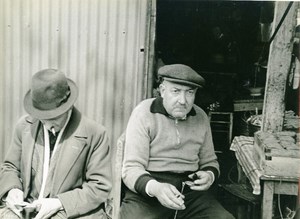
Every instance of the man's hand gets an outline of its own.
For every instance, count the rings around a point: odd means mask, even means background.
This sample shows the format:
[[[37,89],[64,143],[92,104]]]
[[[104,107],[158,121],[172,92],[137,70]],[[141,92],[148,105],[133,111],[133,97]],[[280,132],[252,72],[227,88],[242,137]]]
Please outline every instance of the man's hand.
[[[176,188],[176,187],[170,184],[166,183],[160,183],[154,180],[150,180],[149,183],[148,188],[149,194],[157,198],[160,203],[164,206],[171,209],[177,210],[181,210],[185,209],[184,200],[184,195],[181,194]]]
[[[23,210],[23,206],[24,206],[29,203],[24,202],[24,194],[22,190],[15,188],[13,189],[11,189],[8,193],[5,200],[6,202],[6,206],[16,214],[20,217],[21,217],[21,211]]]
[[[212,184],[214,180],[213,176],[209,172],[205,171],[197,171],[196,173],[188,175],[190,176],[187,176],[193,180],[193,185],[190,186],[190,189],[200,191],[204,191],[209,189]]]
[[[35,207],[38,212],[38,213],[34,219],[47,219],[60,210],[62,210],[62,205],[59,199],[57,198],[42,198],[44,199],[36,200],[31,204],[26,207]]]

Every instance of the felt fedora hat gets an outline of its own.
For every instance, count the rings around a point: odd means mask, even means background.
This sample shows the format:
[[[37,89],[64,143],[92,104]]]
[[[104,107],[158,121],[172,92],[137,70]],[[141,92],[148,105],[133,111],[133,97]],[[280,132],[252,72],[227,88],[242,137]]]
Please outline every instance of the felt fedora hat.
[[[61,71],[54,69],[45,69],[36,73],[32,78],[31,84],[31,88],[26,94],[24,98],[24,107],[27,112],[32,116],[38,119],[50,119],[55,118],[61,115],[69,110],[74,104],[78,96],[78,89],[75,83],[71,80],[67,78]]]
[[[198,87],[200,88],[204,87],[205,83],[205,79],[201,76],[194,70],[190,67],[182,64],[172,64],[170,65],[166,65],[159,68],[158,72],[158,76],[164,78],[162,79],[176,83],[177,83],[194,87]]]

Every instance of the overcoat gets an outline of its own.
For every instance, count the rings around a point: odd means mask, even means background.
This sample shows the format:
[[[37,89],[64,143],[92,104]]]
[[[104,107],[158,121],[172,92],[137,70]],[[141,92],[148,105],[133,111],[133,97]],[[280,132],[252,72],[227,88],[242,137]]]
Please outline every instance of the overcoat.
[[[102,207],[107,199],[111,188],[111,166],[110,162],[111,154],[106,131],[104,127],[85,117],[74,107],[69,122],[66,127],[62,137],[61,149],[59,153],[56,168],[54,172],[51,190],[49,197],[58,197],[63,205],[65,213],[68,218],[82,218],[97,219],[102,218],[103,212]],[[36,139],[40,139],[40,135],[41,122],[38,120],[29,116],[24,116],[17,123],[9,151],[1,168],[0,177],[0,199],[12,188],[20,188],[24,193],[25,200],[29,194],[31,183],[31,172],[35,171],[32,167],[31,163],[35,144],[38,144]]]

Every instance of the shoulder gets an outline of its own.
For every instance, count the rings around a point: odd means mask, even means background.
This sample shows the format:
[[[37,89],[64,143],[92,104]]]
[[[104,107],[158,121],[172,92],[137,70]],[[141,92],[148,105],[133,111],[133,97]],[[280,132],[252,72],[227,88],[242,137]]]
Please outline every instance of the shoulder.
[[[198,106],[194,104],[193,107],[196,113],[196,117],[199,119],[204,120],[206,122],[210,121],[209,120],[208,116],[204,110]]]
[[[156,98],[149,98],[151,99],[146,99],[142,101],[134,108],[133,113],[134,114],[143,114],[141,115],[147,114],[151,114],[150,109],[151,105],[155,99]]]
[[[30,116],[31,115],[24,115],[19,118],[18,119],[14,127],[14,136],[19,136],[20,138],[23,134],[24,133],[30,133],[32,128],[36,127],[39,123],[39,120]]]
[[[193,106],[194,110],[195,108],[196,113],[202,116],[208,117],[205,111],[200,107],[195,104]]]
[[[136,109],[141,109],[145,108],[150,109],[151,104],[152,104],[155,99],[156,98],[149,98],[151,99],[146,99],[140,102],[135,108]]]
[[[88,117],[84,116],[82,116],[81,121],[81,125],[84,126],[87,131],[87,133],[94,133],[92,134],[100,133],[104,133],[106,132],[106,128],[100,123]]]
[[[94,148],[107,148],[109,145],[108,141],[109,141],[107,130],[102,124],[94,120],[83,115],[81,118],[79,125],[76,129],[76,130],[71,134],[77,138],[79,137],[80,138],[85,139],[86,142],[89,147]]]
[[[74,109],[68,125],[67,127],[69,135],[85,138],[90,140],[95,139],[101,139],[104,137],[106,138],[107,134],[106,129],[102,124],[84,115],[78,110],[75,107]]]
[[[23,127],[29,126],[35,123],[39,122],[39,120],[30,116],[31,115],[24,115],[20,117],[17,122],[16,125],[17,129],[19,127],[25,128]]]

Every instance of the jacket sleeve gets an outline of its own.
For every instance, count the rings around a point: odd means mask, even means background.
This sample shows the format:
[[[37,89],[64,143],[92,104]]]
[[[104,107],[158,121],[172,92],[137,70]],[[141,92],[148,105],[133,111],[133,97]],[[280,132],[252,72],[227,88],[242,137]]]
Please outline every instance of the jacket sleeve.
[[[25,128],[25,117],[22,117],[17,123],[17,124],[14,131],[12,140],[8,152],[5,157],[4,162],[1,167],[0,174],[0,199],[2,199],[5,194],[10,190],[14,188],[19,188],[17,189],[23,190],[20,173],[21,164],[22,144],[22,132]]]
[[[80,187],[61,193],[57,195],[65,209],[68,218],[76,217],[87,213],[95,209],[105,202],[107,199],[112,186],[111,183],[111,151],[108,143],[108,139],[107,134],[104,128],[102,126],[99,130],[99,126],[95,126],[88,129],[88,133],[94,133],[94,135],[89,143],[90,145],[90,151],[85,164],[86,168],[85,176],[83,177],[84,181]]]

